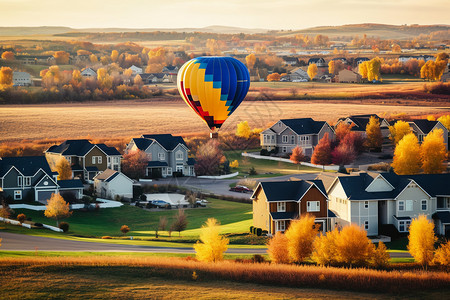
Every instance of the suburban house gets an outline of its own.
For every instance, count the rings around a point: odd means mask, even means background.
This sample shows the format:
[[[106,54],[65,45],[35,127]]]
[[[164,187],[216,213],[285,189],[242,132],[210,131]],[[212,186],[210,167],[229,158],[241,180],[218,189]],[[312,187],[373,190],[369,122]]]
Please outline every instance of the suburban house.
[[[354,59],[354,62],[356,66],[360,66],[358,65],[361,64],[361,63],[366,61],[370,61],[370,59],[366,57],[358,57]]]
[[[336,58],[333,58],[332,61],[340,61],[344,64],[348,64],[348,60],[344,57],[340,57]]]
[[[261,132],[260,136],[262,149],[269,151],[278,149],[278,152],[285,153],[291,153],[296,146],[303,148],[303,152],[306,156],[310,156],[313,154],[314,148],[327,131],[331,140],[333,140],[335,135],[332,127],[326,121],[316,121],[311,118],[301,118],[299,119],[286,119],[280,120],[271,127]]]
[[[142,73],[140,75],[145,85],[146,84],[163,83],[167,83],[176,82],[176,75],[171,74],[167,73]]]
[[[98,197],[111,199],[114,200],[116,196],[117,196],[129,199],[133,199],[133,180],[129,178],[121,172],[110,169],[107,169],[94,177],[94,188]]]
[[[282,56],[285,65],[293,66],[298,65],[298,58],[290,56],[284,56],[283,58]]]
[[[339,123],[344,122],[348,124],[353,124],[351,130],[363,134],[365,137],[366,133],[366,127],[370,120],[370,117],[375,116],[373,117],[379,118],[378,119],[380,123],[380,127],[383,138],[388,138],[389,134],[390,134],[389,129],[390,124],[389,123],[386,119],[382,118],[375,114],[369,114],[365,115],[357,115],[349,116],[344,118],[340,118],[337,122],[335,126],[336,129],[339,124]]]
[[[112,169],[120,172],[121,162],[121,155],[117,149],[113,147],[109,147],[104,144],[91,144],[88,140],[83,139],[79,140],[67,140],[59,145],[54,145],[44,152],[49,163],[53,168],[63,156],[71,165],[71,166],[74,177],[78,177],[86,181],[92,181],[97,174],[107,169]]]
[[[146,170],[146,176],[154,178],[172,176],[174,172],[184,176],[195,176],[194,165],[196,160],[188,157],[189,150],[184,140],[181,136],[173,136],[170,134],[157,134],[153,135],[143,135],[139,138],[133,138],[127,146],[125,150],[126,153],[138,150],[144,151],[148,156],[149,160]]]
[[[361,83],[362,81],[362,76],[359,74],[351,70],[343,69],[345,70],[341,70],[335,77],[335,82],[344,83]]]
[[[168,65],[168,66],[163,67],[162,72],[165,73],[172,73],[177,74],[179,69],[177,66]]]
[[[295,181],[260,182],[251,197],[253,201],[253,225],[258,228],[265,230],[272,235],[279,231],[283,232],[288,228],[291,221],[297,219],[303,215],[310,214],[314,216],[316,224],[320,225],[320,229],[323,233],[329,229],[328,198],[322,183],[319,179],[310,181],[300,180]]]
[[[400,233],[407,233],[412,219],[422,214],[428,218],[435,220],[437,234],[450,235],[450,178],[450,174],[397,175],[393,173],[384,173],[362,172],[345,176],[337,176],[327,190],[329,200],[329,208],[336,216],[334,226],[343,226],[353,223],[363,227],[369,236],[374,236],[387,231],[393,227]]]
[[[133,75],[141,74],[143,73],[143,69],[134,65],[132,65],[129,69],[131,70]]]
[[[425,137],[426,136],[432,131],[438,129],[442,129],[443,131],[443,136],[447,149],[449,149],[448,146],[449,131],[447,129],[441,122],[437,121],[431,121],[424,119],[420,119],[416,120],[413,120],[408,122],[413,133],[415,134],[419,141],[419,143],[422,143]]]
[[[426,62],[430,60],[435,60],[435,57],[431,55],[420,55],[418,56],[401,56],[398,58],[399,62],[404,63],[408,62],[410,60],[414,59],[418,60],[422,60]]]
[[[32,79],[30,74],[26,72],[19,72],[15,71],[14,73],[13,71],[13,85],[16,86],[31,86],[32,82]]]
[[[91,77],[97,77],[97,75],[96,71],[95,71],[91,68],[85,68],[85,69],[81,71],[81,76],[90,78]]]
[[[309,76],[306,71],[300,68],[300,67],[293,70],[288,74],[282,77],[280,81],[302,82],[304,81],[306,81],[305,82],[309,80]]]
[[[308,65],[315,64],[316,64],[317,67],[327,67],[327,64],[323,58],[310,58],[308,61]]]
[[[58,172],[52,172],[48,163],[44,156],[25,156],[23,157],[8,157],[0,158],[0,192],[6,198],[10,198],[17,201],[26,200],[33,201],[39,201],[45,203],[50,198],[52,193],[73,193],[78,200],[82,197],[83,189],[83,183],[79,180],[57,180]]]

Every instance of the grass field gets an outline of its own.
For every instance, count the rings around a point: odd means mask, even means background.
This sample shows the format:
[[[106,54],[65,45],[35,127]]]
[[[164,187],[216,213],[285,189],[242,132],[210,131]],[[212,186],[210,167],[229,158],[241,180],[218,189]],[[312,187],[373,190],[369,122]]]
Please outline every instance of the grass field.
[[[0,141],[35,140],[42,140],[56,138],[66,139],[83,137],[94,138],[114,138],[121,137],[126,138],[137,137],[143,134],[158,133],[186,134],[201,133],[206,134],[208,129],[201,119],[180,100],[169,101],[149,100],[147,101],[123,101],[30,105],[6,105],[0,107]],[[225,123],[220,131],[235,131],[237,122],[248,121],[251,127],[264,128],[271,125],[279,119],[309,117],[319,120],[334,122],[340,117],[355,114],[377,113],[381,116],[403,112],[412,115],[418,115],[426,113],[435,113],[450,112],[450,107],[393,106],[380,104],[376,105],[327,103],[322,101],[245,101]]]

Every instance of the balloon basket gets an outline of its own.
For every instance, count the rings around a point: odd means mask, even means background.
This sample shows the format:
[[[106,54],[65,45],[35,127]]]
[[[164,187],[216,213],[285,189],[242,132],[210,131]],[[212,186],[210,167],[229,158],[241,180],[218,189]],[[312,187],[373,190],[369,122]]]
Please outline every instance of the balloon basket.
[[[210,132],[210,138],[213,139],[217,139],[219,136],[218,132]]]

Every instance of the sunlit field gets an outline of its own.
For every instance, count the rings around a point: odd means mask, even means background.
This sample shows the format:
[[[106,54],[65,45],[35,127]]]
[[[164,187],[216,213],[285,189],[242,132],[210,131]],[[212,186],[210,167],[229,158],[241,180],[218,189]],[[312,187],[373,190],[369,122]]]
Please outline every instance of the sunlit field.
[[[7,141],[28,139],[35,140],[58,138],[65,139],[82,137],[101,138],[126,137],[137,137],[143,134],[167,133],[178,134],[207,133],[208,128],[203,122],[182,100],[160,101],[156,99],[144,101],[121,101],[32,105],[12,105],[0,106],[0,141]],[[417,115],[428,113],[440,113],[450,111],[449,107],[440,107],[402,106],[382,105],[346,104],[306,101],[244,101],[234,113],[225,123],[220,131],[235,131],[237,122],[248,121],[251,127],[265,128],[280,119],[310,117],[319,120],[334,122],[340,117],[352,114],[360,114],[375,113],[382,116],[404,112],[408,114]]]

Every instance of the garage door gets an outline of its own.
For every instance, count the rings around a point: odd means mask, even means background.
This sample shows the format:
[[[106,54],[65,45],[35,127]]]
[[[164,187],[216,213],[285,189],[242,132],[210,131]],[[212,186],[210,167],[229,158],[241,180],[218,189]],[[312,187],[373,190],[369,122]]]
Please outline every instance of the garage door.
[[[38,191],[37,193],[37,197],[38,197],[37,201],[43,202],[45,203],[48,198],[49,200],[52,194],[52,193],[56,193],[55,189],[50,191]]]

